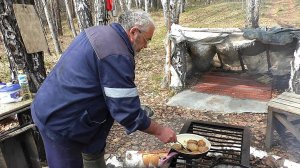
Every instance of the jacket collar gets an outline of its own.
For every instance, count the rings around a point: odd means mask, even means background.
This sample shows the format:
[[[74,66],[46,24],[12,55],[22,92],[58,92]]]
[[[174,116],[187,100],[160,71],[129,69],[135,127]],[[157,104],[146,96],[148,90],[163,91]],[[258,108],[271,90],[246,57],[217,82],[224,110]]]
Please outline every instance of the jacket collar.
[[[130,51],[132,55],[135,55],[133,48],[133,47],[126,32],[120,24],[116,23],[113,23],[109,25],[122,37],[122,38],[126,44],[126,45]]]

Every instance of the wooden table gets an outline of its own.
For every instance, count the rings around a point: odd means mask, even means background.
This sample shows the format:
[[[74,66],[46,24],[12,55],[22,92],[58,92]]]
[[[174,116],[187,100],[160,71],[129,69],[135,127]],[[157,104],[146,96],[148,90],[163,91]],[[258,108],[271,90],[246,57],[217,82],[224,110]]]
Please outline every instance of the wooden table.
[[[11,116],[13,117],[17,116],[18,122],[20,126],[8,130],[0,133],[0,168],[8,168],[12,167],[17,168],[41,168],[38,147],[35,140],[35,132],[37,132],[35,125],[32,121],[30,111],[30,107],[32,100],[25,100],[27,101],[22,101],[14,103],[4,104],[0,104],[0,121]]]
[[[31,106],[32,99],[24,101],[23,101],[12,103],[4,104],[0,103],[0,120],[12,115],[17,114],[23,111],[31,109],[30,108],[30,104]]]
[[[281,138],[284,138],[285,129],[291,132],[299,141],[300,143],[300,131],[297,127],[298,124],[300,124],[300,95],[293,93],[287,92],[281,93],[278,97],[273,99],[268,102],[268,113],[267,122],[266,137],[265,146],[268,151],[271,148],[273,139],[274,129],[277,131]]]

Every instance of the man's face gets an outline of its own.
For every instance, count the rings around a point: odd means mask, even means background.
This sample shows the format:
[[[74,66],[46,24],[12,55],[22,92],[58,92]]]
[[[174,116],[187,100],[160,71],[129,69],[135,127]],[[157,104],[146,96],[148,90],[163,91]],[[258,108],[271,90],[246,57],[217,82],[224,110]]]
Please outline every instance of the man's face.
[[[135,27],[131,28],[129,32],[130,34],[130,40],[133,46],[133,48],[136,53],[140,52],[143,48],[147,48],[148,43],[151,41],[155,28],[153,24],[151,24],[150,26],[149,24],[147,31],[142,30],[137,27]]]

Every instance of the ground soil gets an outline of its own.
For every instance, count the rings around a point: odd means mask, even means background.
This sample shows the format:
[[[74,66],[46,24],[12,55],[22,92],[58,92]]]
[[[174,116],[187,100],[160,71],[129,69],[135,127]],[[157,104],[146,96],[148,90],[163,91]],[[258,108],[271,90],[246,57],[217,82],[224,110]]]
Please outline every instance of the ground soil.
[[[265,150],[264,144],[266,125],[266,114],[258,114],[248,113],[238,114],[234,113],[228,114],[215,113],[206,111],[200,111],[187,109],[179,107],[169,107],[165,104],[174,92],[174,91],[159,86],[163,75],[156,75],[164,72],[165,54],[163,47],[154,49],[151,45],[136,57],[136,82],[141,100],[142,103],[151,107],[156,112],[152,118],[152,119],[164,125],[173,128],[178,134],[186,120],[200,120],[248,127],[251,131],[251,146],[255,147],[261,150]],[[148,151],[158,150],[167,151],[171,148],[169,144],[163,144],[153,136],[138,131],[129,135],[126,135],[124,128],[117,123],[115,123],[111,131],[107,141],[106,153],[115,155],[123,159],[127,150]],[[269,10],[268,16],[272,19],[275,19],[280,26],[293,27],[297,26],[300,27],[299,10],[298,1],[294,0],[289,0],[285,1],[281,0],[272,1],[273,10]],[[277,135],[274,146],[270,152],[281,157],[300,162],[300,151],[298,146],[284,145]],[[285,15],[276,15],[278,12],[278,7],[282,6],[282,3],[287,3],[288,10],[283,11],[290,11],[283,14]],[[252,167],[271,167],[258,160],[252,159]],[[1,46],[0,51],[1,58],[5,54],[5,50],[2,44]],[[287,134],[288,139],[294,140],[290,134]],[[65,45],[69,43],[69,41],[65,41],[61,38]],[[163,21],[157,21],[156,24],[163,24]]]

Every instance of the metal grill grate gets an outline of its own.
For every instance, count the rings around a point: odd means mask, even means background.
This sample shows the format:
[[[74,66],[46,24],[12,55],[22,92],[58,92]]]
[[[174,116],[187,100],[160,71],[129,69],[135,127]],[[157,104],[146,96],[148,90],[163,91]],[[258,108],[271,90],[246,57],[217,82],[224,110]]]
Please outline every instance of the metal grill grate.
[[[184,125],[180,132],[181,133],[191,133],[203,136],[207,138],[212,144],[211,148],[207,156],[196,159],[192,159],[188,160],[179,156],[172,159],[170,163],[167,167],[175,168],[205,167],[219,167],[216,165],[228,165],[225,167],[245,167],[249,166],[250,154],[250,133],[248,128],[216,123],[199,121],[187,121]]]

